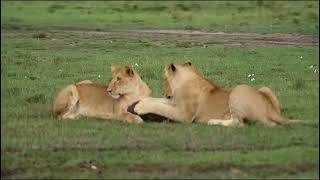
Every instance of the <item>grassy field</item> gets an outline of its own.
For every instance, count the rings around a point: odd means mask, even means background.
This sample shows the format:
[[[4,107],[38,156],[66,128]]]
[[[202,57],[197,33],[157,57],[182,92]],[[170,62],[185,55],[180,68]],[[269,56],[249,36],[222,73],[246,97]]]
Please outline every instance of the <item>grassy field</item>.
[[[268,2],[190,2],[186,3],[178,2],[132,2],[127,5],[121,2],[69,2],[1,2],[2,19],[1,47],[1,178],[174,178],[319,178],[319,74],[318,47],[299,47],[237,48],[209,46],[205,48],[196,46],[182,47],[176,42],[169,42],[165,39],[155,40],[149,38],[124,36],[99,32],[89,33],[86,29],[107,28],[177,28],[184,29],[188,26],[197,29],[216,31],[224,30],[225,25],[230,25],[226,31],[239,32],[269,32],[318,34],[318,2],[306,2],[276,2],[276,6]],[[171,62],[182,62],[188,58],[193,65],[218,84],[229,89],[239,84],[248,84],[258,88],[265,85],[271,87],[279,98],[283,108],[283,114],[289,118],[306,120],[313,123],[305,124],[293,124],[271,128],[255,125],[242,128],[230,128],[198,124],[158,123],[146,123],[138,125],[130,125],[119,122],[88,118],[76,120],[57,121],[51,114],[52,101],[57,92],[68,84],[87,79],[107,85],[111,79],[110,65],[113,63],[121,65],[132,65],[153,90],[152,96],[162,97],[162,82],[164,64]],[[282,14],[283,19],[271,29],[269,24],[260,24],[271,21],[272,14]],[[294,11],[298,20],[298,25],[291,18]],[[255,81],[251,81],[247,74],[254,74]],[[283,11],[276,11],[277,4],[282,7]],[[178,14],[178,21],[169,14]],[[181,18],[190,15],[191,20]],[[73,29],[82,29],[82,31],[70,31]],[[216,21],[217,26],[209,25]],[[240,27],[240,22],[247,23]]]

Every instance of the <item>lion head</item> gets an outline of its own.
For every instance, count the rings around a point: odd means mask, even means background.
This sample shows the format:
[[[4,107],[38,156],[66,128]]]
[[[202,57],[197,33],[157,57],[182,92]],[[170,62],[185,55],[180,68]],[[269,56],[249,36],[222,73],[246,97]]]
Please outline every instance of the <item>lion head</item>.
[[[117,99],[123,95],[125,95],[133,93],[137,91],[138,91],[139,79],[139,78],[136,72],[130,67],[126,65],[127,66],[122,67],[118,67],[114,65],[111,66],[111,70],[113,73],[113,77],[109,85],[107,90],[109,95],[110,95],[115,99]]]
[[[166,65],[165,69],[164,78],[164,96],[169,99],[172,97],[173,93],[173,87],[174,89],[177,85],[177,82],[181,82],[182,78],[188,74],[191,74],[187,72],[193,72],[194,70],[192,67],[192,66],[191,62],[184,62],[186,63],[178,64],[170,64]]]

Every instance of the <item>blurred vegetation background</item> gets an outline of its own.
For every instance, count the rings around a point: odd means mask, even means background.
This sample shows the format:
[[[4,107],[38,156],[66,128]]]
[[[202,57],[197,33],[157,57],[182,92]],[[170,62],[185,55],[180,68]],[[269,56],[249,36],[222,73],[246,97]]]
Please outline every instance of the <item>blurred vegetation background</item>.
[[[1,1],[1,27],[7,29],[32,28],[51,28],[55,27],[64,28],[79,28],[100,29],[123,28],[145,28],[152,29],[157,28],[199,30],[233,32],[248,32],[271,33],[282,32],[295,33],[318,34],[319,28],[319,1],[262,1],[257,1],[194,1],[136,1],[132,2],[128,1],[121,2],[109,1],[70,1],[46,2],[30,1],[26,2],[14,1]]]

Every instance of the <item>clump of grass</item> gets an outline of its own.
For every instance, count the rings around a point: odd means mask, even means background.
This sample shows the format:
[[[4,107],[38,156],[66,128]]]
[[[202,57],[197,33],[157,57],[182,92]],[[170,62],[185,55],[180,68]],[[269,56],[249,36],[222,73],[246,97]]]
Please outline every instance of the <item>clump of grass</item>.
[[[183,28],[186,30],[195,30],[195,28],[191,25],[187,25]]]
[[[67,7],[64,5],[54,4],[50,6],[49,6],[47,10],[49,13],[53,13],[58,10],[60,9],[64,9]]]
[[[259,0],[255,3],[260,7],[264,5],[264,1],[263,0]]]
[[[240,21],[239,26],[245,26],[249,25],[248,22],[241,22]]]
[[[22,20],[18,18],[14,17],[11,17],[9,20],[9,21],[14,22],[22,22]]]
[[[123,6],[123,10],[126,12],[131,12],[139,10],[139,6],[136,4],[132,5],[132,6],[128,4],[124,4]]]
[[[238,12],[240,13],[246,10],[248,8],[246,7],[241,6],[237,8]]]
[[[17,87],[13,87],[9,88],[9,91],[5,92],[11,95],[15,95],[15,96],[20,94],[21,93],[21,89]]]
[[[76,6],[75,9],[86,9],[84,7],[80,6]]]
[[[1,26],[1,28],[11,30],[21,30],[22,29],[20,25],[15,24],[11,23],[3,23]]]
[[[194,9],[199,9],[197,10],[201,9],[201,5],[199,4],[195,4],[195,3],[190,6]]]
[[[318,14],[315,12],[309,12],[307,15],[308,19],[311,19],[318,22],[319,20],[319,14]]]
[[[26,101],[29,103],[45,103],[46,101],[45,95],[41,93],[42,94],[36,94],[32,96],[27,98]]]
[[[134,10],[138,10],[139,8],[139,6],[137,5],[133,5],[132,8]]]
[[[180,18],[179,14],[175,13],[172,13],[171,15],[172,19],[176,19],[174,20],[180,19]]]
[[[302,13],[295,11],[290,13],[295,16],[298,16]]]
[[[41,32],[35,34],[34,33],[33,38],[47,38],[48,37],[47,33]]]
[[[183,4],[176,4],[175,7],[176,9],[184,11],[188,11],[192,9],[188,6]]]
[[[286,16],[284,14],[280,14],[276,16],[278,17],[277,18],[280,20],[284,20]]]
[[[295,18],[291,21],[295,24],[299,24],[300,22],[301,21],[297,18]]]
[[[124,10],[120,8],[112,8],[113,11],[119,12],[123,12]]]
[[[303,80],[299,79],[294,82],[292,87],[296,90],[303,89],[301,88],[305,87],[305,82]]]
[[[199,4],[194,3],[192,4],[184,4],[178,3],[180,4],[175,4],[174,7],[175,10],[188,11],[197,10],[201,9],[201,5]]]
[[[144,11],[163,11],[167,9],[167,7],[165,6],[153,6],[151,7],[147,7],[141,9]]]
[[[309,4],[308,3],[307,8],[314,8],[315,7],[314,4]]]

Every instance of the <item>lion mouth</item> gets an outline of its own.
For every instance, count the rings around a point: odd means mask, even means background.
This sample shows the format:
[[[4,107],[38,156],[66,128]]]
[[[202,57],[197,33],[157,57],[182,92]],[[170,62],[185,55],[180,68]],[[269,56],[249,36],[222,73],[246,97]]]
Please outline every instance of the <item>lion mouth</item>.
[[[108,94],[114,99],[119,99],[121,95],[121,94],[109,92]]]

